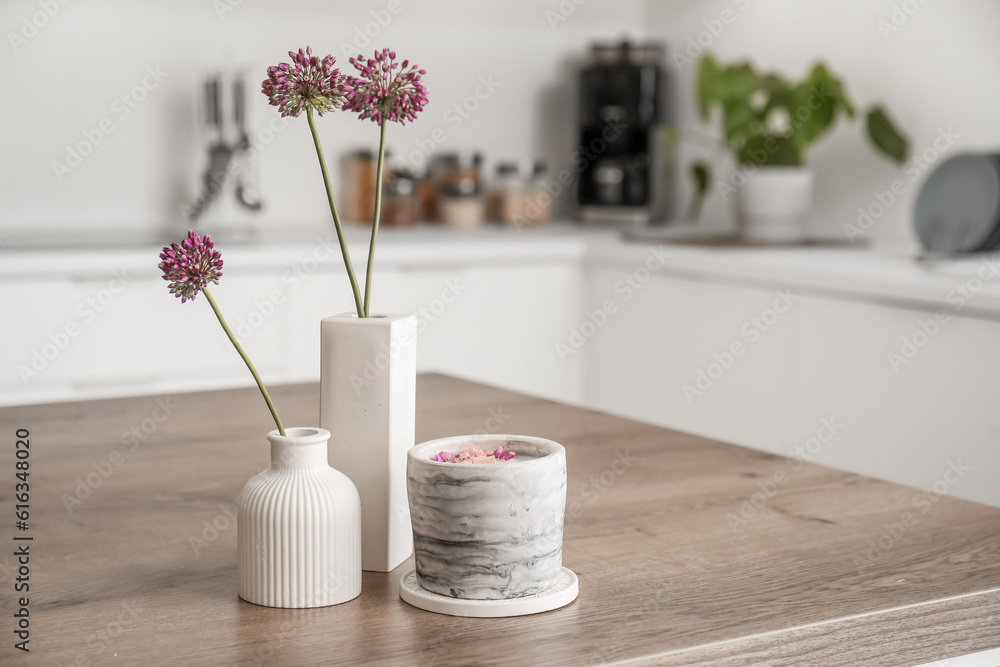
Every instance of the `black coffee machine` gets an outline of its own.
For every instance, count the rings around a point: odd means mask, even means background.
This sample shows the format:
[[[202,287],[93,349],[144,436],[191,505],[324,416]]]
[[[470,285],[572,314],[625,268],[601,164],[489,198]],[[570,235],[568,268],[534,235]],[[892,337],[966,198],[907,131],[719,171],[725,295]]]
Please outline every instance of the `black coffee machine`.
[[[573,163],[581,170],[577,191],[578,217],[585,222],[637,226],[663,220],[667,213],[672,154],[670,137],[666,122],[666,79],[663,68],[665,49],[660,43],[635,45],[626,42],[615,45],[595,45],[592,49],[592,63],[580,74],[579,157]]]

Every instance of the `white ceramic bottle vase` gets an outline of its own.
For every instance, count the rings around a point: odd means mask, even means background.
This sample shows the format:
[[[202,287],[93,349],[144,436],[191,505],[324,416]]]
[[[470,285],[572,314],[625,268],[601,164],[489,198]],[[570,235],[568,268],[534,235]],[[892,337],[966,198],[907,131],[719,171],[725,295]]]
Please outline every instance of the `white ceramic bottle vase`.
[[[347,602],[361,593],[361,536],[360,499],[356,488],[348,477],[328,465],[327,458],[329,431],[318,428],[288,428],[284,437],[276,431],[270,432],[271,466],[248,481],[237,499],[238,514],[237,523],[239,596],[248,602],[269,607],[294,608],[318,607]]]

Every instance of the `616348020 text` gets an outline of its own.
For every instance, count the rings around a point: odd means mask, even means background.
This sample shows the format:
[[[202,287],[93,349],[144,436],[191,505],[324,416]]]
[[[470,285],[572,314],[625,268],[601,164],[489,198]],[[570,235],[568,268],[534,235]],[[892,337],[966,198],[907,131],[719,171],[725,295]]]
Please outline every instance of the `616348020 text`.
[[[30,506],[30,486],[29,481],[30,459],[30,431],[20,427],[16,432],[14,484],[15,513],[14,522],[16,532],[13,537],[17,570],[13,584],[16,604],[13,616],[15,621],[14,634],[16,638],[14,645],[16,649],[29,652],[30,624],[29,599],[28,595],[30,588],[30,548],[33,536],[29,534]]]

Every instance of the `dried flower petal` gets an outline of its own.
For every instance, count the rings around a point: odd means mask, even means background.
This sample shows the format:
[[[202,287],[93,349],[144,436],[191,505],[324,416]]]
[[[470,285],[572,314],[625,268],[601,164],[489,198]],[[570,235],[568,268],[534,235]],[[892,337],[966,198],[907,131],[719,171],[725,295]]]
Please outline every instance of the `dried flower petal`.
[[[492,464],[501,461],[507,461],[515,459],[515,452],[504,452],[502,446],[491,452],[484,451],[478,448],[470,447],[457,454],[444,451],[439,452],[431,458],[432,461],[454,463]]]
[[[183,302],[193,299],[210,283],[217,284],[222,274],[223,261],[220,252],[214,249],[214,243],[209,236],[202,237],[192,230],[181,244],[174,243],[170,246],[164,247],[160,255],[161,260],[159,267],[163,272],[164,280],[170,281],[169,290]]]
[[[366,59],[360,55],[349,60],[362,76],[349,78],[350,91],[343,108],[358,113],[361,119],[371,119],[380,125],[386,120],[403,124],[407,121],[413,121],[428,101],[427,91],[422,82],[422,76],[427,73],[405,60],[400,64],[395,62],[396,53],[386,48],[375,52],[374,58]]]
[[[492,454],[498,461],[513,460],[516,456],[514,452],[504,452],[503,447],[499,446]]]
[[[321,60],[312,54],[311,46],[296,52],[288,52],[293,64],[285,63],[267,68],[268,78],[262,82],[262,91],[269,99],[270,104],[279,108],[282,116],[298,117],[306,108],[312,108],[321,116],[325,113],[341,107],[350,91],[349,78],[333,67],[336,61],[335,56],[327,55]]]

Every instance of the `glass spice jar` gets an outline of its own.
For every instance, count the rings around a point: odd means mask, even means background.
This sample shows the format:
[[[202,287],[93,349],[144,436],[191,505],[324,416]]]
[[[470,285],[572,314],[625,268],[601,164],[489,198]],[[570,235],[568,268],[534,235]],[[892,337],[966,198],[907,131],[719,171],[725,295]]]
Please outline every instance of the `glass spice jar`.
[[[441,220],[446,225],[456,227],[477,227],[485,221],[485,204],[483,198],[481,171],[482,156],[477,153],[451,153],[440,156],[436,163],[437,177],[437,210]]]
[[[417,188],[417,181],[409,170],[400,168],[389,172],[384,180],[381,207],[381,224],[388,226],[411,226],[416,224],[420,205]]]
[[[514,226],[532,225],[547,222],[551,216],[552,198],[544,189],[547,170],[544,162],[536,161],[530,176],[525,178],[520,175],[517,164],[508,162],[498,164],[490,193],[490,219]]]

